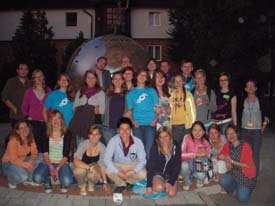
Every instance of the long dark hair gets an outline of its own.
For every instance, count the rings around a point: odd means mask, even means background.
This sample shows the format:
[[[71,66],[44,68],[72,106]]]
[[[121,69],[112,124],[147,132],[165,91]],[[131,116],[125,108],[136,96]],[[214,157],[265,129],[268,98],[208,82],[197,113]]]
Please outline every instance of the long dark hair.
[[[95,70],[93,69],[88,69],[90,70],[86,70],[86,71],[83,78],[80,90],[80,97],[82,97],[83,96],[85,92],[88,87],[87,82],[86,84],[86,79],[89,73],[90,74],[91,74],[95,76],[96,80],[95,86],[94,87],[96,90],[96,92],[100,92],[98,91],[102,90],[99,83],[98,75],[97,75]]]
[[[152,87],[157,91],[158,91],[157,89],[156,82],[156,78],[157,74],[158,74],[162,75],[165,79],[165,82],[163,86],[162,85],[162,90],[163,94],[167,97],[170,97],[167,78],[166,74],[162,71],[163,70],[157,69],[154,74],[153,76],[152,83]],[[159,94],[158,95],[159,97]]]
[[[203,129],[204,133],[204,134],[201,139],[202,143],[204,139],[205,140],[209,142],[209,140],[206,134],[206,130],[204,124],[200,121],[196,121],[192,124],[191,131],[191,136],[194,141],[194,137],[192,133],[194,126],[198,125]]]
[[[183,86],[182,90],[183,88],[183,96],[184,110],[186,110],[185,102],[186,100],[186,90],[184,86],[186,78],[185,80],[185,77],[181,74],[183,73],[178,73],[174,76],[173,81],[175,81],[175,78],[178,77],[182,78],[183,82],[184,82]]]

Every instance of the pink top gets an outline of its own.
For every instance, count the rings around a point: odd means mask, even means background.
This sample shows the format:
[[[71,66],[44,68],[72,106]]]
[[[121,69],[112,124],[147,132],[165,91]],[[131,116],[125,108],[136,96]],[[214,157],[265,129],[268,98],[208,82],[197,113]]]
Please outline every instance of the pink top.
[[[206,149],[207,153],[207,156],[210,157],[211,151],[211,147],[210,143],[206,140],[205,139],[201,140],[196,139],[194,138],[193,140],[191,134],[186,134],[184,138],[181,147],[182,152],[181,159],[184,160],[190,160],[194,158],[195,157],[195,153]]]
[[[47,88],[47,91],[43,99],[41,100],[38,99],[34,92],[33,88],[31,87],[26,90],[24,94],[22,106],[21,105],[22,113],[25,115],[23,116],[28,116],[32,118],[32,120],[41,121],[43,121],[42,111],[44,104],[45,101],[48,95],[51,90],[50,88]]]

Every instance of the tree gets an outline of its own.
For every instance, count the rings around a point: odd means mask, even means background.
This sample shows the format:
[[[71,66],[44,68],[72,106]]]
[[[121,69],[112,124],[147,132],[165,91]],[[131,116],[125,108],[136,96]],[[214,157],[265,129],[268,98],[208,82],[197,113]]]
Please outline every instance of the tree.
[[[31,71],[36,68],[41,69],[44,73],[50,85],[54,85],[56,78],[57,69],[56,54],[57,51],[54,44],[53,39],[54,33],[53,35],[52,27],[48,27],[48,23],[45,11],[39,11],[41,10],[34,11],[28,10],[23,12],[20,24],[16,30],[15,34],[12,41],[12,49],[14,58],[17,63],[22,62],[26,62],[29,66]]]
[[[65,70],[68,64],[70,59],[75,51],[82,43],[86,41],[84,37],[84,35],[82,31],[80,31],[78,35],[74,40],[69,43],[65,49],[64,55],[63,58],[63,67],[62,65],[63,70]]]
[[[262,56],[267,54],[270,50],[270,44],[266,41],[268,34],[264,27],[260,21],[261,15],[266,15],[267,10],[269,4],[264,4],[261,2],[245,0],[240,0],[237,2],[230,0],[221,0],[206,1],[202,0],[194,1],[190,1],[184,0],[184,7],[170,10],[169,15],[169,20],[172,27],[168,32],[172,38],[170,48],[168,52],[171,59],[177,62],[186,58],[192,58],[196,68],[202,68],[207,70],[209,78],[213,80],[221,71],[229,71],[236,80],[244,80],[250,77],[259,79],[264,74],[257,69],[257,60]],[[235,85],[243,91],[242,81],[234,81],[239,84]]]

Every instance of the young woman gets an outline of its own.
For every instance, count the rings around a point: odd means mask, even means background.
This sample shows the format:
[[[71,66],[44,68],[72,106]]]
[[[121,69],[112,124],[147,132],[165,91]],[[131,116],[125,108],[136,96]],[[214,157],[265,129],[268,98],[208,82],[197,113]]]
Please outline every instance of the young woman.
[[[182,140],[182,139],[187,132],[186,130],[190,129],[193,123],[195,122],[196,118],[196,109],[193,97],[191,93],[186,90],[184,86],[185,80],[185,78],[180,74],[176,74],[174,78],[174,83],[175,89],[171,94],[170,98],[171,114],[172,120],[171,120],[173,136],[176,141],[181,144]]]
[[[70,150],[71,140],[72,136],[71,132],[67,131],[62,113],[58,110],[52,110],[49,116],[49,119],[47,123],[47,138],[43,138],[43,145],[42,149],[44,161],[40,163],[34,172],[33,177],[34,181],[39,184],[44,183],[45,190],[46,194],[52,192],[51,177],[55,181],[59,179],[60,183],[60,191],[64,193],[68,191],[68,188],[73,181],[73,174],[71,168],[67,162]]]
[[[219,81],[220,89],[216,91],[216,103],[217,109],[212,115],[212,121],[219,125],[221,129],[221,133],[224,134],[225,130],[228,125],[234,123],[232,124],[237,125],[237,99],[236,95],[230,86],[230,74],[225,72],[222,72],[219,76]]]
[[[156,143],[152,147],[150,153],[149,159],[146,166],[147,172],[147,184],[146,195],[149,195],[155,192],[159,193],[165,190],[168,196],[171,197],[175,196],[177,192],[177,179],[181,169],[180,167],[181,161],[181,152],[180,145],[175,141],[173,139],[172,133],[169,127],[163,126],[158,130],[156,138]]]
[[[225,160],[228,171],[227,173],[222,175],[220,178],[219,184],[223,187],[228,194],[236,195],[236,198],[240,201],[244,201],[242,202],[248,201],[256,183],[256,169],[255,165],[253,161],[253,156],[251,148],[249,144],[238,139],[237,129],[233,125],[229,125],[226,130],[226,135],[228,143],[226,143],[224,147],[218,156],[218,159]]]
[[[29,120],[31,124],[33,129],[33,133],[37,148],[39,153],[41,153],[42,145],[42,140],[46,135],[46,125],[43,118],[42,113],[43,106],[46,99],[48,95],[51,90],[50,89],[45,83],[45,79],[44,75],[42,71],[38,69],[37,69],[32,72],[32,87],[28,88],[25,92],[21,109],[25,117]]]
[[[2,158],[2,167],[4,175],[8,177],[8,184],[10,189],[15,189],[17,184],[22,183],[28,180],[32,182],[32,173],[35,167],[35,162],[38,154],[30,125],[25,121],[18,121],[15,126],[9,139],[8,145],[6,150]]]
[[[208,158],[210,158],[211,148],[211,146],[207,138],[205,128],[202,122],[198,121],[194,122],[191,128],[191,133],[186,135],[183,140],[181,147],[182,149],[182,166],[181,164],[182,169],[181,172],[184,179],[184,185],[183,189],[189,191],[192,179],[194,176],[197,182],[197,187],[199,188],[203,186],[204,185],[204,181],[206,177],[206,172],[202,171],[199,172],[195,170],[198,166],[194,164],[199,164],[194,160],[198,159],[202,163],[203,161],[207,161]],[[199,167],[203,167],[200,163]]]
[[[224,146],[226,142],[225,136],[221,135],[221,131],[219,125],[218,125],[214,123],[210,125],[210,126],[208,129],[208,135],[210,140],[211,146],[211,158],[215,175],[215,181],[218,181],[220,176],[220,174],[224,174],[227,170],[226,168],[225,161],[217,159],[217,155],[220,153]]]
[[[137,137],[141,139],[144,145],[147,157],[148,159],[150,150],[155,138],[156,130],[157,116],[155,113],[155,107],[159,104],[159,99],[155,90],[155,89],[148,87],[146,82],[147,78],[147,74],[146,70],[139,70],[137,74],[137,86],[128,92],[126,98],[128,110],[125,115],[132,120],[134,126],[133,130],[133,134]]]
[[[134,88],[134,71],[133,67],[129,66],[125,67],[124,67],[122,72],[123,74],[123,78],[125,83],[127,87],[127,91],[132,90],[130,89]]]
[[[105,146],[101,143],[99,141],[102,135],[99,127],[95,126],[91,126],[88,133],[89,139],[85,140],[80,143],[74,156],[74,163],[73,161],[74,167],[73,172],[77,180],[80,191],[80,195],[87,195],[87,190],[86,188],[88,184],[88,191],[93,192],[95,189],[94,184],[98,182],[101,178],[103,182],[103,188],[104,192],[109,193],[110,189],[107,184],[106,169],[104,163],[105,150],[106,150]]]
[[[155,72],[157,68],[157,63],[155,59],[154,58],[150,58],[147,63],[146,66],[148,74],[147,79],[150,84],[152,84],[152,80]]]
[[[122,73],[118,72],[113,74],[112,78],[112,82],[106,92],[105,105],[105,111],[103,117],[103,123],[102,130],[104,138],[106,145],[109,141],[117,132],[116,128],[118,120],[122,117],[124,113],[126,108],[125,103],[125,94],[127,90],[127,89],[122,76]]]
[[[157,122],[157,129],[161,127],[162,126],[166,126],[170,127],[170,115],[171,111],[169,99],[170,95],[169,92],[168,83],[166,78],[166,74],[161,70],[156,70],[156,71],[153,78],[153,87],[157,92],[159,99],[159,104],[161,111],[162,112],[158,115]]]
[[[206,85],[206,74],[204,70],[201,69],[197,69],[195,73],[195,82],[196,84],[194,90],[192,91],[194,98],[194,99],[196,106],[197,115],[196,120],[199,121],[203,122],[204,125],[207,129],[210,125],[211,123],[211,114],[215,112],[216,110],[216,97],[215,92]]]
[[[87,132],[90,126],[97,122],[97,117],[101,122],[101,117],[105,110],[105,95],[103,91],[100,86],[97,74],[96,74],[95,70],[86,70],[81,88],[77,91],[73,107],[75,111],[75,115],[71,124],[70,128],[76,136],[76,140],[77,146],[82,141],[87,138]]]
[[[245,90],[247,94],[247,96],[244,101],[243,106],[241,126],[242,129],[241,134],[243,139],[249,143],[252,149],[253,153],[253,159],[256,166],[257,171],[257,175],[259,175],[260,159],[260,153],[262,141],[262,133],[269,122],[269,120],[267,116],[266,115],[265,108],[263,104],[256,95],[257,88],[257,84],[256,82],[252,80],[247,80]]]
[[[58,78],[56,87],[56,90],[52,91],[48,96],[46,99],[42,112],[43,116],[45,122],[48,122],[48,114],[49,110],[59,110],[63,114],[66,126],[67,128],[74,114],[73,109],[73,105],[74,93],[70,78],[67,74],[63,73],[58,76]]]

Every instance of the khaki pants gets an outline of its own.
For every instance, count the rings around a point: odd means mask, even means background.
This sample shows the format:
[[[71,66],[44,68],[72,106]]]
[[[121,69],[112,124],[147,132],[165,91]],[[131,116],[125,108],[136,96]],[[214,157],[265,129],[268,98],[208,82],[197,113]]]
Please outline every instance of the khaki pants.
[[[121,179],[119,176],[112,173],[107,169],[107,176],[114,182],[116,186],[126,186],[126,183],[134,184],[134,183],[138,182],[138,181],[146,178],[146,169],[142,169],[142,170],[135,174],[131,177],[125,180]],[[116,168],[120,171],[123,171],[134,170],[135,167],[137,163],[135,162],[133,163],[124,164],[116,163],[114,164]]]
[[[100,170],[100,166],[98,164],[94,164],[93,167],[92,171],[90,171],[86,169],[78,168],[74,168],[73,171],[74,175],[78,182],[79,187],[80,186],[82,186],[86,185],[87,180],[90,183],[97,183],[99,180],[101,175]]]

